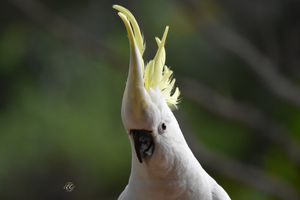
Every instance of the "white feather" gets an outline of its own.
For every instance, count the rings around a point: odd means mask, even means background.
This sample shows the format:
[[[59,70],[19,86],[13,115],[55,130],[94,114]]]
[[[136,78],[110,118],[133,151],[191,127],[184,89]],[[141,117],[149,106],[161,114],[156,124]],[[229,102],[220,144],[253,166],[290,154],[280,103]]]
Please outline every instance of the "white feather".
[[[128,10],[120,6],[113,6],[122,13],[118,13],[124,22],[127,29],[130,41],[131,57],[129,74],[123,98],[122,107],[122,119],[130,140],[132,148],[132,163],[131,172],[128,184],[119,197],[119,200],[230,200],[229,196],[222,187],[218,185],[214,179],[208,175],[197,160],[188,146],[181,131],[178,123],[169,106],[176,106],[180,92],[177,87],[173,95],[171,94],[175,81],[172,77],[173,72],[165,66],[165,52],[164,45],[168,29],[167,27],[162,40],[156,39],[158,46],[158,51],[154,59],[149,62],[145,70],[141,69],[144,66],[142,56],[144,50],[143,41],[138,25],[133,16]],[[133,137],[129,131],[133,129],[144,129],[150,131],[156,148],[150,157],[142,158],[144,162],[140,163],[136,155]],[[163,123],[166,128],[162,128]]]

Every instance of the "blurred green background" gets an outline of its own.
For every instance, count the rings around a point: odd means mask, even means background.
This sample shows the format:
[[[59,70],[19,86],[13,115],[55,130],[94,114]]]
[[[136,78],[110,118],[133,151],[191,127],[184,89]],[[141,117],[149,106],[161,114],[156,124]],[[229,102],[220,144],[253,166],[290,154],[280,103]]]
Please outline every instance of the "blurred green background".
[[[229,194],[232,199],[254,200],[298,199],[300,190],[300,159],[299,155],[300,127],[300,106],[284,97],[290,94],[300,101],[296,94],[300,89],[300,3],[296,0],[265,0],[255,1],[239,0],[135,1],[66,0],[62,1],[54,0],[6,0],[0,2],[0,172],[0,199],[116,199],[126,186],[130,174],[131,156],[131,148],[120,116],[121,102],[125,85],[129,60],[129,48],[126,30],[116,10],[112,9],[112,4],[119,4],[129,9],[137,19],[146,41],[145,62],[150,60],[154,57],[157,46],[154,37],[161,38],[166,25],[170,26],[166,47],[167,58],[166,65],[171,67],[178,82],[178,86],[182,93],[182,100],[179,110],[174,112],[185,135],[185,130],[198,139],[191,146],[193,151],[198,152],[197,145],[205,150],[195,154],[204,167]],[[273,64],[270,71],[265,70],[266,74],[271,74],[276,83],[275,89],[285,89],[288,94],[279,95],[268,86],[268,80],[249,67],[249,61],[237,53],[230,51],[237,43],[221,35],[222,31],[208,29],[206,24],[215,24],[245,39],[257,52],[270,60]],[[232,113],[241,111],[241,115],[230,117],[231,109],[224,101],[210,105],[211,100],[220,98],[211,94],[218,94],[227,100],[241,103],[251,110],[249,113],[239,107],[232,108]],[[254,176],[252,181],[241,174],[252,174],[251,168],[259,169],[258,177],[268,177],[269,182],[264,182]],[[195,87],[189,87],[186,81],[191,81],[210,89],[207,96]],[[298,90],[289,91],[290,87],[283,85],[272,74],[272,70]],[[229,160],[244,167],[246,173],[240,173],[226,164]],[[245,122],[240,116],[249,117],[254,109],[261,114],[250,123]],[[75,188],[73,192],[66,192],[62,187],[69,181],[74,182]],[[280,146],[281,141],[284,147],[290,147],[290,154]],[[200,153],[207,152],[222,156],[209,156]],[[222,41],[232,43],[232,45],[222,45]],[[229,116],[220,113],[223,108]],[[240,45],[241,52],[247,48]],[[272,133],[277,140],[277,144],[272,138]],[[296,145],[293,149],[290,141]],[[279,138],[288,138],[286,141]]]

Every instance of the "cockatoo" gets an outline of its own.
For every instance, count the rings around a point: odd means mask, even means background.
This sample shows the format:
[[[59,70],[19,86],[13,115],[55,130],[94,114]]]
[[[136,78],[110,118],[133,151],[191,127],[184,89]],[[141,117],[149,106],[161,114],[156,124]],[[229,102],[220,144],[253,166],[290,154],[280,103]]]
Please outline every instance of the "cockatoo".
[[[170,108],[177,108],[180,93],[178,88],[173,91],[175,81],[172,77],[173,72],[165,65],[165,58],[166,56],[164,47],[169,27],[167,26],[163,35],[162,40],[155,38],[158,46],[157,52],[154,58],[144,68],[144,62],[142,57],[145,49],[145,44],[139,27],[133,15],[128,10],[121,6],[115,5],[112,7],[119,11],[118,15],[120,16],[124,23],[128,33],[130,48],[130,63],[128,76],[122,102],[121,114],[123,123],[130,140],[132,151],[132,161],[131,172],[128,184],[119,197],[119,200],[218,200],[229,200],[230,198],[223,188],[203,169],[195,157],[187,144],[176,119]]]

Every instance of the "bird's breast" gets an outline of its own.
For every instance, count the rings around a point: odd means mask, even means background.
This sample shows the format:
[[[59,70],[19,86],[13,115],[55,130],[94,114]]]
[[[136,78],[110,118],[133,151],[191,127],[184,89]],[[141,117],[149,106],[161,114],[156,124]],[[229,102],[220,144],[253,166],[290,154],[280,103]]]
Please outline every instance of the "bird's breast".
[[[192,199],[196,199],[197,195],[194,191],[198,191],[198,189],[192,187],[197,187],[198,184],[195,182],[192,183],[190,180],[184,180],[186,179],[181,180],[163,179],[141,179],[139,180],[133,180],[129,182],[129,187],[130,193],[137,197],[136,199],[151,200],[156,199],[154,200],[167,199],[173,200]]]

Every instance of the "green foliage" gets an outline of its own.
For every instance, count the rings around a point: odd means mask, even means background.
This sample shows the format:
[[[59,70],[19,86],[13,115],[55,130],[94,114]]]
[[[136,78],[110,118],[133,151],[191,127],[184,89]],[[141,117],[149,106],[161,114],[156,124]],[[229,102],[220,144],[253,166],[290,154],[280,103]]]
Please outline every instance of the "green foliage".
[[[5,189],[14,184],[10,179],[17,171],[20,176],[20,186],[30,193],[37,190],[33,188],[29,188],[31,181],[28,176],[33,176],[42,170],[50,170],[48,164],[54,162],[53,168],[61,167],[60,171],[76,180],[82,177],[88,182],[85,186],[87,190],[80,190],[83,196],[95,193],[99,188],[103,188],[101,192],[110,191],[112,186],[118,186],[112,191],[118,193],[122,190],[128,177],[121,169],[130,173],[130,146],[120,116],[120,108],[124,84],[125,76],[107,65],[104,61],[92,59],[68,48],[62,47],[47,51],[47,63],[42,63],[48,74],[44,74],[42,84],[37,87],[30,82],[21,82],[17,85],[14,100],[10,102],[5,112],[1,114],[0,141],[0,163],[6,163],[0,166],[1,182],[1,193],[4,197],[13,191]],[[75,185],[80,183],[65,178],[64,182],[73,181]],[[47,182],[48,175],[40,181]],[[53,46],[57,46],[56,41],[52,41]],[[62,185],[57,186],[62,188],[64,183],[60,182]],[[14,196],[18,199],[22,196]],[[45,48],[51,49],[51,46]]]
[[[0,34],[0,70],[3,71],[9,71],[13,70],[12,68],[17,66],[20,62],[25,53],[25,48],[24,31],[20,31],[20,27],[17,26],[23,26],[19,24],[13,24],[13,25]]]
[[[250,147],[247,145],[253,136],[246,128],[233,122],[227,121],[222,120],[224,119],[217,118],[211,114],[199,107],[193,103],[185,99],[181,106],[185,113],[188,117],[188,121],[190,125],[191,125],[199,140],[206,145],[215,148],[219,151],[241,159],[243,155],[241,149],[248,148]]]

